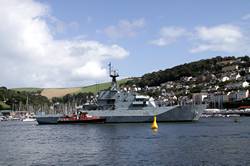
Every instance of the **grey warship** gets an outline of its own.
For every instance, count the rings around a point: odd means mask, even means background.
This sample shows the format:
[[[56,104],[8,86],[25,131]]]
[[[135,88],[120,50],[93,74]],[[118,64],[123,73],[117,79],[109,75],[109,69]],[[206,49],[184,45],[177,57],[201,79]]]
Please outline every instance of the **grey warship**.
[[[99,92],[95,103],[90,105],[83,105],[81,109],[76,112],[81,113],[86,113],[90,116],[103,118],[105,123],[125,123],[152,122],[155,115],[158,122],[176,122],[197,121],[204,110],[205,110],[206,106],[205,104],[186,104],[170,106],[162,106],[158,105],[156,101],[151,97],[140,95],[135,92],[125,91],[119,89],[116,78],[120,76],[117,71],[112,69],[110,64],[109,69],[109,74],[112,79],[111,86],[110,90],[104,90]],[[43,116],[36,116],[38,124],[57,124],[58,120],[64,115],[45,115]]]

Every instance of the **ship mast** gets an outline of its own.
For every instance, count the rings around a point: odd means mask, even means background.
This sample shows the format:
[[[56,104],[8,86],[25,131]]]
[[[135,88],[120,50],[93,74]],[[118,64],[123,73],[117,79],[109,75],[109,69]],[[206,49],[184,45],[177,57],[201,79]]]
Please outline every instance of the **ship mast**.
[[[112,66],[110,62],[109,64],[109,74],[112,79],[111,88],[111,90],[118,90],[118,86],[116,78],[119,77],[118,71],[113,69],[112,70]]]

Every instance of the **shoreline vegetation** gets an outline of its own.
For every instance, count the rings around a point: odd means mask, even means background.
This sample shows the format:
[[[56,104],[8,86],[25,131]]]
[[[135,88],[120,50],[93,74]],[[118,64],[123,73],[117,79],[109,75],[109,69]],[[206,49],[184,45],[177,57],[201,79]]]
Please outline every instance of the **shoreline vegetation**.
[[[28,109],[28,106],[30,110],[36,110],[49,109],[49,105],[52,105],[56,103],[63,103],[69,107],[69,105],[80,104],[84,104],[90,98],[97,94],[98,91],[104,90],[109,88],[111,84],[112,83],[108,82],[97,84],[83,87],[61,88],[19,88],[8,89],[5,87],[0,87],[0,110],[17,110],[19,111]],[[122,79],[117,81],[119,85],[120,85],[126,82],[129,79]]]

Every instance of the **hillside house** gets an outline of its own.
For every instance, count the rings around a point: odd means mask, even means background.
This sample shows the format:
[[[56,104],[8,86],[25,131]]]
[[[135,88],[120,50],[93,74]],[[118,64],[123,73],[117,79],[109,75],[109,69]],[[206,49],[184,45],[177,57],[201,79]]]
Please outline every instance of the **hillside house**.
[[[248,73],[250,73],[250,67],[246,67],[248,68],[245,68],[245,72]]]
[[[241,77],[242,76],[238,73],[235,77],[235,80],[239,80]]]
[[[163,84],[162,82],[161,87],[165,87],[166,89],[170,89],[174,87],[174,85],[173,81],[169,81],[164,83]]]
[[[234,63],[236,61],[234,60],[224,60],[220,62],[217,62],[218,65],[230,65]]]
[[[191,81],[193,77],[189,76],[191,77],[182,77],[181,76],[180,81],[187,82]]]
[[[249,86],[249,83],[246,81],[243,81],[239,82],[235,82],[227,84],[225,87],[229,89],[234,89],[245,88]]]
[[[227,76],[223,76],[221,79],[222,82],[229,81],[231,79]]]
[[[245,77],[246,80],[249,81],[250,81],[250,74],[247,74]]]
[[[222,68],[222,71],[225,72],[235,71],[239,69],[239,66],[237,65],[229,65],[231,66],[226,66]]]

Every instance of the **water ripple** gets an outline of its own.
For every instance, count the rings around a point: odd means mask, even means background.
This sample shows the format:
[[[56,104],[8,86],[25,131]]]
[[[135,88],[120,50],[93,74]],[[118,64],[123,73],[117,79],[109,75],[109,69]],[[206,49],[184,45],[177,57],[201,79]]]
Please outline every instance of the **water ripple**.
[[[240,118],[240,123],[236,124],[230,119],[215,118],[213,119],[202,119],[197,123],[159,123],[159,130],[153,133],[150,128],[150,124],[145,123],[135,124],[104,124],[82,125],[43,125],[29,124],[21,122],[0,122],[0,165],[32,165],[30,166],[73,165],[133,165],[193,165],[250,165],[250,140],[250,118]]]

